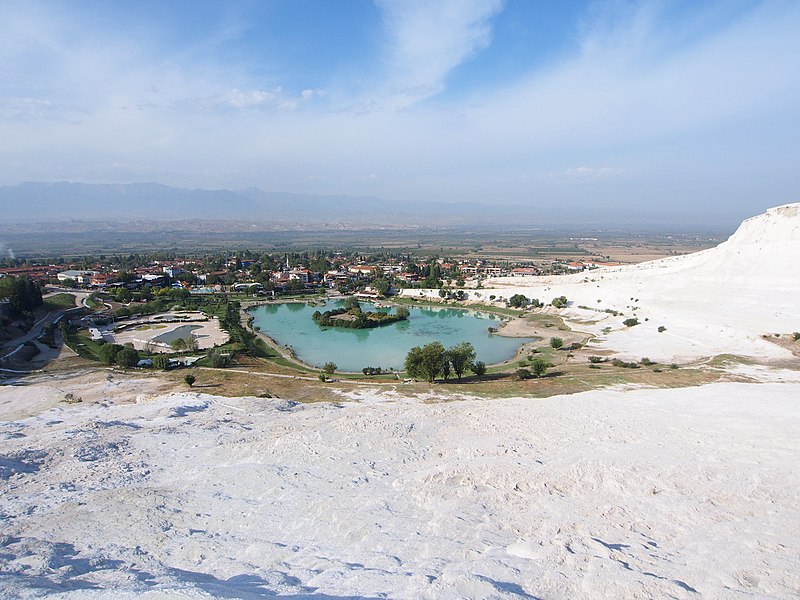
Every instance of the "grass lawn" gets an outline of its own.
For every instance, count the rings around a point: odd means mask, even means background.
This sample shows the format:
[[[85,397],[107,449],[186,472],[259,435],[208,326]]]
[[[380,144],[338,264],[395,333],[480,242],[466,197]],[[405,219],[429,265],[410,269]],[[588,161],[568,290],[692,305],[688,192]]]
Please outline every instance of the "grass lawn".
[[[74,308],[76,305],[76,296],[68,293],[59,293],[44,299],[43,307],[46,311],[50,311],[68,308]]]

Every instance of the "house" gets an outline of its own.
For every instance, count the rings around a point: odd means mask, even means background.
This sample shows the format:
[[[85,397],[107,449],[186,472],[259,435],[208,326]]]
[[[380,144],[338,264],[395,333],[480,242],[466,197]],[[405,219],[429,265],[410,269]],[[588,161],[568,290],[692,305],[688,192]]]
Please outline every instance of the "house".
[[[308,284],[311,280],[312,276],[312,272],[308,269],[296,268],[288,271],[288,278],[291,280],[299,280],[304,284]]]
[[[518,268],[513,268],[511,273],[513,277],[517,277],[530,276],[537,275],[537,269],[530,267],[516,267]]]
[[[247,283],[237,283],[233,285],[233,291],[238,292],[255,293],[263,291],[263,284],[256,282],[249,282]]]
[[[88,285],[91,281],[92,276],[99,274],[94,271],[72,270],[66,270],[57,274],[58,281],[63,283],[71,280],[80,285]]]
[[[375,276],[378,272],[378,268],[374,266],[368,265],[352,265],[348,268],[348,272],[361,276]]]
[[[163,266],[163,273],[174,279],[184,272],[184,270],[177,266]]]

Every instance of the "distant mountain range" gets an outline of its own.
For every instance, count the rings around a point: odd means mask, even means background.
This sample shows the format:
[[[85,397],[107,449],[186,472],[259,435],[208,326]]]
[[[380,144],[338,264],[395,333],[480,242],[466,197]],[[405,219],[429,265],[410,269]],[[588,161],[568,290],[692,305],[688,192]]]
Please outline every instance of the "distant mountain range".
[[[89,221],[174,221],[221,220],[268,226],[284,225],[306,228],[317,226],[343,228],[392,227],[513,226],[518,229],[560,226],[642,226],[675,225],[677,218],[666,224],[653,215],[628,211],[623,214],[611,214],[604,208],[526,205],[510,205],[405,201],[395,202],[369,197],[338,195],[314,195],[264,191],[256,188],[237,191],[176,188],[154,183],[110,184],[61,183],[24,183],[13,186],[0,186],[1,224],[40,222]]]

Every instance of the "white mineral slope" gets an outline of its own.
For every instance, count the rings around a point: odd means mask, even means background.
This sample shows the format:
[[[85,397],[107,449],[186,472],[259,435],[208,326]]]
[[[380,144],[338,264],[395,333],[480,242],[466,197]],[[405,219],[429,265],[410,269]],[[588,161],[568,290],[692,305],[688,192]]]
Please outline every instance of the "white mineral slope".
[[[565,295],[570,301],[570,308],[560,313],[577,328],[595,334],[599,340],[597,347],[610,349],[630,358],[648,357],[660,361],[684,361],[725,353],[733,353],[767,359],[790,358],[790,351],[761,338],[765,334],[800,332],[800,203],[771,208],[766,213],[746,220],[729,240],[714,248],[688,255],[667,258],[635,265],[601,269],[572,275],[553,277],[495,278],[488,281],[484,290],[469,290],[470,299],[485,300],[491,295],[507,298],[517,293],[549,303],[554,297]],[[641,324],[632,328],[624,327],[622,320],[636,316]],[[619,310],[624,315],[615,317],[602,311],[606,309]],[[439,290],[424,292],[434,298]],[[667,330],[659,334],[658,326]]]
[[[679,390],[607,390],[546,399],[465,400],[443,404],[364,395],[358,403],[303,405],[250,398],[227,399],[195,394],[168,395],[145,404],[56,409],[25,420],[0,422],[0,596],[7,598],[61,594],[70,598],[576,598],[791,598],[800,591],[800,382],[753,384],[724,383]]]

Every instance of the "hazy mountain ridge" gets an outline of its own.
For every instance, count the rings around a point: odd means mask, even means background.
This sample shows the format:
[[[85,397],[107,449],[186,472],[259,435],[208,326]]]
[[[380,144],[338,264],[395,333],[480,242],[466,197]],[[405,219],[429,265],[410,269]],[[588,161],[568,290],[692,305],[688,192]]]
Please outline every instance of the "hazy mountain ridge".
[[[3,226],[17,223],[83,221],[184,221],[221,220],[247,223],[248,227],[274,225],[345,227],[378,227],[482,225],[549,226],[571,224],[602,226],[674,224],[679,222],[666,223],[643,210],[624,214],[611,214],[603,207],[520,205],[407,201],[399,202],[364,196],[302,194],[283,192],[269,192],[254,188],[237,191],[176,188],[156,183],[102,184],[29,182],[13,186],[0,186],[0,205],[3,209]]]

